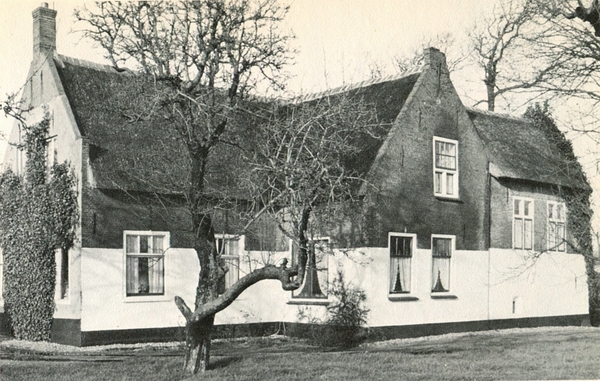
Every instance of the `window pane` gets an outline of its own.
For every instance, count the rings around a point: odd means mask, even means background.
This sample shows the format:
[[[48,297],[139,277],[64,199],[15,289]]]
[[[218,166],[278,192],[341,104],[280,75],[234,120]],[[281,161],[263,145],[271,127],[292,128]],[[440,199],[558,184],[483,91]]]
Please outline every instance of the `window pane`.
[[[525,219],[524,224],[524,248],[527,249],[532,249],[533,236],[531,235],[533,234],[532,229],[532,220]]]
[[[514,247],[518,249],[522,249],[523,247],[523,220],[519,218],[515,218],[514,221],[514,228],[513,237]]]
[[[435,175],[435,185],[434,183],[435,189],[435,193],[442,193],[442,173],[440,172],[436,172]]]
[[[163,236],[153,236],[152,239],[153,239],[152,252],[156,254],[162,254],[164,250],[163,245]]]
[[[514,215],[520,215],[520,210],[521,200],[514,200]]]
[[[556,219],[562,221],[564,220],[563,211],[563,205],[561,204],[556,205],[557,208]]]
[[[450,279],[450,257],[443,258],[435,257],[433,258],[432,279],[432,292],[445,292],[449,291]]]
[[[554,212],[553,214],[554,208],[554,204],[548,204],[548,217],[549,219],[553,219],[554,217],[553,218]]]
[[[390,279],[389,293],[406,293],[410,292],[411,278],[411,257],[392,257],[390,260],[390,274],[389,281]]]
[[[303,284],[298,292],[294,291],[292,294],[293,297],[304,298],[327,298],[326,292],[328,285],[328,269],[327,252],[326,248],[329,243],[325,240],[321,240],[317,242],[311,242],[309,245],[308,258],[306,266],[305,277]]]
[[[408,237],[399,237],[392,236],[390,239],[390,257],[412,257],[412,238]]]
[[[529,201],[524,201],[524,215],[526,216],[530,216],[531,214],[531,202]]]
[[[454,175],[450,173],[448,173],[446,177],[447,182],[446,183],[446,193],[449,195],[453,195],[454,193]]]
[[[126,252],[129,253],[139,253],[138,240],[138,236],[134,235],[127,235],[126,238]]]
[[[432,251],[434,257],[442,257],[446,258],[451,256],[451,239],[439,238],[433,238],[432,243]]]
[[[565,230],[565,225],[563,224],[559,224],[558,223],[556,236],[557,236],[558,251],[566,251]]]
[[[144,257],[128,256],[126,262],[126,287],[127,295],[137,295],[164,294],[164,257]]]
[[[148,236],[140,236],[140,248],[139,252],[142,253],[148,253],[149,246],[148,243]]]

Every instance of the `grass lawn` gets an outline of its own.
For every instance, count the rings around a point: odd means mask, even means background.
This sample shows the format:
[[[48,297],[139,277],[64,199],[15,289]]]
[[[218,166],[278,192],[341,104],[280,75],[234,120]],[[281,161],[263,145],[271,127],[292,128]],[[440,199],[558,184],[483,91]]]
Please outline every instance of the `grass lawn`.
[[[600,379],[600,329],[567,327],[512,330],[448,335],[373,343],[348,351],[323,351],[296,340],[282,339],[251,339],[229,342],[216,342],[213,346],[211,369],[197,378],[204,380],[473,380],[524,379]],[[11,341],[0,344],[0,377],[2,381],[21,380],[182,380],[182,349],[178,346],[157,348],[152,346],[137,348],[126,347],[89,349],[70,352],[41,352],[37,350],[11,346]]]

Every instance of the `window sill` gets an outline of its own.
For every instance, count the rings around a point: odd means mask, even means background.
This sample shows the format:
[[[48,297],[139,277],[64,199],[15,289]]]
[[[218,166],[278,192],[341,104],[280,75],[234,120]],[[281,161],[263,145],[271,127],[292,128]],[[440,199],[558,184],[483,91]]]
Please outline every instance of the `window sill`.
[[[434,195],[435,198],[441,201],[451,202],[458,203],[465,203],[459,198],[455,198],[442,196],[438,195]]]
[[[330,300],[328,299],[303,299],[297,298],[299,299],[292,299],[288,300],[287,304],[290,305],[311,305],[322,306],[326,306],[330,304]]]
[[[457,299],[459,298],[455,295],[446,293],[432,293],[431,295],[431,299]]]
[[[123,297],[123,302],[126,303],[137,303],[158,302],[168,302],[172,301],[172,299],[164,295],[155,295],[151,296],[128,296],[124,298]]]
[[[409,295],[410,294],[388,294],[388,300],[393,301],[402,301],[406,302],[413,301],[418,301],[419,299],[418,297]]]

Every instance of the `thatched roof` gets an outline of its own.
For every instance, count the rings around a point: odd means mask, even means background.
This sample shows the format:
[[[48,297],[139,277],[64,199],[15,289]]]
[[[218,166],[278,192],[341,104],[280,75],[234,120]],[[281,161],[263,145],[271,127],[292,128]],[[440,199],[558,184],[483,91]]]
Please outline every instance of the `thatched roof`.
[[[96,188],[156,192],[166,194],[180,194],[185,193],[189,174],[189,160],[186,148],[168,122],[159,115],[136,115],[140,103],[149,101],[143,97],[150,93],[149,88],[156,85],[151,78],[135,75],[128,71],[118,71],[109,66],[96,64],[59,55],[55,61],[64,88],[82,135],[88,140],[90,149],[89,156]],[[385,78],[378,81],[373,80],[284,102],[291,107],[299,103],[314,102],[322,98],[346,94],[374,107],[379,120],[384,126],[384,134],[388,131],[410,93],[420,74],[416,73],[397,78]],[[208,188],[216,191],[227,188],[230,195],[243,196],[232,188],[238,187],[243,174],[247,169],[236,147],[220,144],[216,149],[208,166]],[[367,173],[383,140],[365,138],[361,143],[364,148],[359,158],[352,159],[347,163],[360,173]],[[237,140],[250,145],[254,136],[251,123],[235,123],[235,131],[227,133],[237,135]]]
[[[590,189],[579,164],[563,156],[555,144],[545,135],[543,131],[537,128],[528,120],[469,108],[467,112],[484,144],[491,162],[490,171],[495,177],[534,181],[537,182],[582,189]]]

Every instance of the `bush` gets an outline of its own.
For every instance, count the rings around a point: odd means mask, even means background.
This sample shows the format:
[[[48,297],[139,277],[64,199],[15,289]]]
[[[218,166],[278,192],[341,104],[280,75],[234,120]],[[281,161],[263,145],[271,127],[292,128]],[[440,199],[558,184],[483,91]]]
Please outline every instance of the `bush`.
[[[327,347],[344,348],[350,348],[358,345],[366,339],[367,335],[364,327],[369,310],[364,308],[363,304],[366,300],[366,296],[364,291],[349,284],[345,283],[343,274],[340,270],[329,291],[335,300],[327,306],[327,315],[324,321],[308,317],[303,309],[299,311],[299,320],[307,320],[312,324],[311,335],[311,339],[314,344]]]

